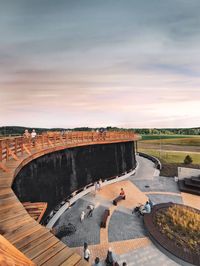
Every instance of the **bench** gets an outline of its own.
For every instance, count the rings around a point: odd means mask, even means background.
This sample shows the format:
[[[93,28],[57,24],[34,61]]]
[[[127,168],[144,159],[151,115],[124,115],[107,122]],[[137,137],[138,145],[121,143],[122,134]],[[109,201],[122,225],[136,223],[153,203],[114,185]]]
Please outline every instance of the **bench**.
[[[117,206],[117,203],[122,200],[125,200],[125,195],[123,196],[119,195],[118,197],[113,200],[113,205]]]
[[[100,226],[102,228],[106,228],[106,224],[108,216],[110,215],[110,210],[108,209],[106,209],[103,214]]]

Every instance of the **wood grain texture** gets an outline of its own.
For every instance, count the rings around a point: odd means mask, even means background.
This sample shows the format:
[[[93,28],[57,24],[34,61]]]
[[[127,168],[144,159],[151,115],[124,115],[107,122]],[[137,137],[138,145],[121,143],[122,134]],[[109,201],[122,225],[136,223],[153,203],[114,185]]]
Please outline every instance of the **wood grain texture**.
[[[30,260],[22,253],[18,250],[8,241],[1,235],[0,236],[0,265],[5,266],[14,266],[12,265],[19,266],[32,266],[37,265],[34,263]]]

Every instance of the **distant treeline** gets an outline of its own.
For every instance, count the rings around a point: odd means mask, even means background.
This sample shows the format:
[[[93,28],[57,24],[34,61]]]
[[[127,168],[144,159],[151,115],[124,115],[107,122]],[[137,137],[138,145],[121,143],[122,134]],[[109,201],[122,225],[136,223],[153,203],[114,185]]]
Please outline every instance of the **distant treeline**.
[[[200,127],[196,128],[148,128],[132,128],[130,129],[122,128],[107,126],[109,127],[104,128],[105,130],[110,131],[119,131],[123,130],[128,131],[133,131],[136,133],[143,135],[160,135],[158,134],[167,135],[196,135],[200,135]],[[12,126],[7,126],[3,127],[0,127],[0,135],[2,136],[17,135],[21,135],[24,133],[25,129],[28,129],[30,133],[31,132],[33,128],[28,127]],[[64,131],[68,130],[79,131],[91,131],[100,129],[100,128],[80,127],[76,128],[72,128],[74,129],[68,128],[34,128],[38,134],[49,131]]]

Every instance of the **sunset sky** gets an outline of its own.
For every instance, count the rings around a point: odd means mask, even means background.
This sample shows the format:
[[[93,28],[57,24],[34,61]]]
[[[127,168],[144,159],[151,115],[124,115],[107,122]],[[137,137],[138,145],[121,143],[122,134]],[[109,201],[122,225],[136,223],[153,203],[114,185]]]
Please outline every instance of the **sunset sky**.
[[[85,126],[98,127],[103,126],[134,127],[200,127],[200,0],[194,0],[55,0],[0,0],[0,126],[13,125],[40,127],[78,127]]]

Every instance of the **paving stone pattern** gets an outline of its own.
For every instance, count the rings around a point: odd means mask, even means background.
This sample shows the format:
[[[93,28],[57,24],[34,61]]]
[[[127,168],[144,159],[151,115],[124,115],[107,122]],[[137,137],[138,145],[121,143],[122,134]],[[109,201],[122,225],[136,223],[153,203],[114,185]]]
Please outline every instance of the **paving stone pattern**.
[[[134,239],[143,237],[147,235],[143,225],[143,218],[141,217],[137,217],[137,215],[135,214],[128,214],[117,210],[116,212],[115,210],[110,220],[108,231],[109,242],[126,240],[129,239]]]
[[[150,179],[150,181],[153,177],[156,169],[154,163],[147,159],[139,156],[136,156],[136,157],[138,164],[138,168],[135,174],[130,177],[130,179]]]
[[[153,179],[144,179],[138,180],[130,179],[141,191],[146,192],[152,191],[165,192],[169,192],[180,193],[177,183],[174,180],[174,178],[166,177],[158,176],[160,177],[153,177]],[[147,186],[149,187],[146,187]]]
[[[183,202],[181,196],[170,195],[164,194],[166,195],[160,194],[150,194],[150,193],[147,195],[153,203],[154,204],[156,204],[168,202],[178,203],[182,204]]]
[[[163,266],[175,266],[180,265],[175,262],[167,257],[166,255],[161,252],[152,244],[138,249],[136,249],[128,253],[120,255],[117,256],[117,260],[120,265],[124,262],[128,263],[127,264],[127,266],[131,266],[135,265],[140,266],[156,266],[154,265]]]
[[[143,223],[143,217],[139,217],[134,213],[132,215],[132,205],[139,202],[143,202],[147,195],[152,200],[154,204],[171,201],[177,203],[182,203],[182,198],[176,183],[173,178],[165,177],[155,176],[155,168],[153,163],[146,159],[137,156],[139,167],[135,175],[132,175],[128,180],[108,186],[104,188],[94,196],[94,193],[89,193],[80,199],[69,209],[62,215],[55,225],[56,229],[63,225],[67,225],[69,222],[76,226],[76,232],[72,235],[63,237],[61,240],[69,246],[74,247],[76,251],[82,255],[83,242],[87,242],[91,251],[91,263],[97,255],[103,260],[106,256],[107,251],[110,246],[117,255],[119,266],[125,261],[128,266],[137,265],[152,266],[156,265],[161,266],[172,266],[178,265],[159,250],[151,243],[147,236]],[[118,204],[111,217],[107,228],[100,231],[100,223],[104,210],[109,207],[112,211],[113,206],[112,201],[117,191],[119,191],[121,186],[125,188],[127,196],[127,200]],[[92,218],[86,218],[81,224],[80,219],[80,215],[82,211],[87,209],[87,206],[91,203],[96,206]],[[189,202],[190,198],[184,201]],[[102,266],[106,265],[102,261]],[[141,192],[150,192],[144,194]],[[101,236],[105,233],[105,237]],[[173,194],[168,194],[168,192]]]
[[[95,197],[92,193],[89,193],[85,195],[82,199],[83,199],[95,205],[99,205],[99,204],[105,207],[109,208],[113,205],[112,201],[106,199],[97,194],[96,195]]]
[[[72,207],[64,212],[64,213],[57,222],[55,226],[56,229],[58,229],[63,225],[67,225],[69,222],[76,226],[76,232],[73,234],[69,236],[65,236],[60,239],[69,247],[74,247],[83,246],[83,243],[86,242],[89,244],[98,244],[100,241],[100,224],[101,218],[105,209],[106,208],[102,206],[98,206],[93,212],[93,216],[89,218],[85,218],[83,222],[81,224],[80,219],[80,215],[83,210],[88,212],[87,207],[89,204],[89,202],[82,199],[79,199]]]

